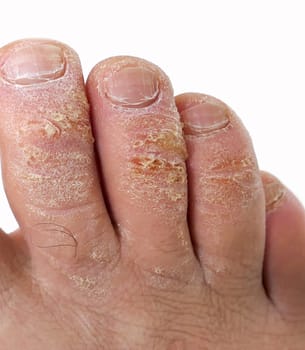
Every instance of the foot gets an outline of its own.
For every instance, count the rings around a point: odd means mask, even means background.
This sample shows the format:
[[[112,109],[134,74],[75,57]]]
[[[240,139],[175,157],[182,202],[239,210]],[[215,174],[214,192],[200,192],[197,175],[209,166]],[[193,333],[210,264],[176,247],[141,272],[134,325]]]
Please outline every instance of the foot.
[[[305,217],[303,208],[290,191],[269,173],[260,173],[249,136],[238,117],[227,105],[215,98],[200,94],[183,94],[174,99],[171,85],[167,77],[159,68],[144,60],[130,57],[115,57],[99,63],[91,72],[86,87],[91,109],[90,114],[78,58],[74,51],[61,43],[43,40],[26,40],[13,43],[0,50],[0,139],[3,179],[10,204],[20,226],[12,235],[0,234],[0,337],[2,350],[48,350],[207,349],[220,350],[257,349],[303,349],[305,340]]]

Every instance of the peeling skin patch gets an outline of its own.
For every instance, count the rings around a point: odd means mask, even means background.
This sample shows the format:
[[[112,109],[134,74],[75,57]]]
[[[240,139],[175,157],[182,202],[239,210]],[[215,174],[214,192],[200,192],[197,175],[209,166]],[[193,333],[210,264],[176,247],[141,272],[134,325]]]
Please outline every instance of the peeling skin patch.
[[[185,184],[186,182],[186,175],[185,173],[186,171],[184,166],[176,166],[172,169],[174,170],[168,174],[167,181],[168,184],[178,183]]]
[[[92,251],[90,255],[91,256],[89,257],[95,261],[99,262],[103,262],[105,258],[105,254],[104,254],[103,250],[95,247]]]
[[[81,291],[85,293],[89,297],[99,297],[104,296],[106,295],[106,291],[104,287],[100,285],[100,282],[99,277],[92,277],[76,275],[68,275],[69,280],[71,280],[76,288]]]
[[[247,207],[249,203],[261,190],[261,181],[257,172],[257,166],[255,158],[249,155],[244,155],[243,157],[235,158],[225,158],[227,157],[218,158],[206,169],[201,169],[200,186],[202,192],[201,199],[202,203],[214,204],[218,206],[227,207],[233,209],[238,209],[241,207]]]
[[[44,128],[45,132],[47,138],[51,138],[58,137],[61,135],[61,130],[55,125],[50,121],[48,121],[45,126]]]
[[[20,126],[19,131],[19,139],[27,135],[29,135],[29,133],[39,136],[43,138],[58,138],[61,134],[61,129],[57,126],[52,121],[47,119],[43,117],[39,120],[31,120],[27,122],[27,123]]]
[[[47,204],[49,208],[55,208],[62,205],[70,205],[68,204],[77,202],[80,204],[89,202],[94,185],[94,179],[89,173],[80,173],[80,174],[69,172],[64,175],[59,175],[51,174],[50,176],[41,174],[20,172],[17,168],[14,172],[19,178],[20,184],[24,184],[24,188],[23,190],[31,200],[32,204],[45,208],[46,204]],[[56,187],[57,193],[55,197],[51,189]],[[40,196],[34,195],[40,192]],[[35,198],[31,195],[32,192]]]
[[[22,141],[26,138],[35,138],[42,141],[46,139],[55,140],[65,136],[68,137],[73,135],[73,132],[77,133],[77,137],[91,144],[95,141],[92,134],[91,128],[88,122],[83,117],[75,120],[68,117],[70,116],[64,116],[60,114],[55,115],[50,118],[42,116],[36,119],[25,121],[22,123],[17,131],[17,140]]]
[[[126,135],[129,135],[129,139],[123,144],[130,144],[129,149],[127,149],[128,164],[127,166],[128,176],[133,182],[136,179],[147,184],[152,184],[158,182],[160,187],[166,187],[169,191],[175,184],[186,185],[186,175],[185,160],[187,156],[186,147],[182,133],[182,127],[179,121],[170,117],[155,115],[145,115],[136,120],[131,118],[126,127]],[[130,142],[131,137],[134,141]]]
[[[99,246],[94,246],[89,256],[91,259],[101,265],[105,265],[106,266],[110,264],[113,260],[113,251],[112,247],[101,246],[99,243]]]
[[[142,157],[138,156],[131,159],[132,168],[132,173],[136,175],[149,176],[165,175],[167,184],[179,183],[182,184],[186,183],[185,166],[182,162],[178,163],[173,161],[168,161],[164,159],[158,158],[152,156]]]
[[[202,192],[204,202],[225,206],[232,209],[240,209],[240,207],[247,207],[249,202],[257,193],[256,189],[260,189],[259,183],[256,178],[257,176],[251,172],[237,175],[227,175],[219,176],[215,175],[203,176],[200,180],[203,189]]]
[[[72,136],[91,144],[94,142],[89,117],[89,108],[87,100],[83,91],[80,87],[74,88],[68,85],[62,95],[59,91],[55,100],[52,95],[51,102],[49,97],[43,95],[39,97],[39,101],[31,101],[31,95],[27,96],[26,100],[21,100],[20,110],[11,111],[15,114],[22,114],[23,118],[15,122],[14,129],[7,125],[7,127],[13,135],[10,136],[22,142],[26,139],[45,142],[47,140],[57,140],[70,138]],[[31,104],[35,102],[35,107],[34,114]],[[48,98],[48,103],[42,102],[40,99],[44,101]],[[50,93],[47,90],[46,94]]]
[[[136,192],[141,187],[141,196],[143,196],[143,190],[147,192],[148,198],[159,203],[159,207],[161,210],[162,205],[159,198],[165,198],[171,202],[183,202],[186,198],[186,175],[185,164],[181,162],[170,161],[152,156],[138,156],[131,159],[130,163],[129,176],[132,179],[130,183],[136,186]]]
[[[142,140],[138,139],[133,143],[133,148],[136,149],[144,147],[152,150],[151,148],[152,146],[157,147],[162,151],[171,152],[185,160],[187,156],[186,148],[184,144],[184,140],[181,137],[181,131],[182,130],[178,129],[174,131],[170,130],[166,130],[158,133],[152,133],[150,134]]]
[[[23,143],[18,145],[22,155],[22,160],[30,167],[41,167],[41,163],[46,163],[50,164],[50,171],[57,169],[60,167],[67,167],[67,165],[71,165],[75,164],[79,167],[86,167],[93,162],[93,157],[85,152],[75,151],[64,152],[62,151],[48,151],[41,148],[35,145],[25,144]]]
[[[96,286],[97,284],[97,280],[93,278],[86,277],[82,277],[77,275],[73,275],[69,277],[79,289],[88,291],[92,291]]]
[[[88,114],[89,108],[83,91],[79,83],[72,90],[69,82],[68,86],[60,87],[54,99],[48,95],[49,91],[42,90],[40,95],[35,96],[36,100],[31,101],[31,94],[26,98],[21,98],[21,106],[18,106],[19,111],[16,115],[20,114],[23,118],[5,118],[7,132],[4,136],[8,139],[15,139],[17,144],[12,149],[14,162],[7,162],[6,166],[13,179],[19,179],[16,183],[25,200],[31,202],[34,207],[55,208],[61,205],[69,208],[77,203],[81,205],[89,202],[94,190],[96,175],[96,163],[92,144],[94,141]],[[31,105],[35,102],[34,111]],[[60,94],[66,90],[66,94]],[[56,196],[53,195],[56,190]]]
[[[209,168],[209,170],[214,171],[223,171],[223,170],[227,171],[231,173],[236,172],[238,172],[245,168],[252,170],[256,168],[256,162],[253,156],[246,156],[243,158],[236,159],[224,158],[219,158],[214,161]]]
[[[173,215],[177,215],[177,219],[185,213],[187,197],[187,183],[185,163],[180,160],[169,160],[152,155],[146,156],[134,156],[129,161],[123,172],[118,179],[119,190],[124,192],[128,191],[131,200],[137,205],[141,202],[141,208],[145,210],[145,205],[143,205],[143,197],[146,201],[147,207],[163,215],[170,210]],[[176,204],[173,211],[172,202]]]
[[[175,192],[176,191],[165,191],[166,194],[168,199],[173,202],[181,201],[185,196],[183,194]]]
[[[93,157],[86,148],[80,151],[76,149],[74,150],[62,150],[56,151],[50,150],[42,150],[38,145],[21,144],[18,149],[18,153],[15,158],[15,162],[9,164],[9,171],[19,180],[19,184],[23,187],[22,191],[26,193],[28,197],[35,206],[40,206],[45,207],[46,203],[51,207],[57,207],[61,203],[65,205],[77,201],[81,204],[90,201],[90,196],[95,185],[94,178],[95,172]],[[56,189],[56,196],[54,196],[52,189]],[[74,148],[78,148],[77,144]],[[36,195],[40,192],[40,196]]]
[[[128,139],[126,144],[130,144],[129,152],[130,154],[139,153],[165,153],[170,157],[178,157],[182,160],[186,160],[187,154],[186,147],[183,135],[182,124],[178,118],[172,118],[177,115],[177,111],[171,115],[147,114],[128,119],[124,118],[120,123],[125,135],[128,135]]]
[[[178,133],[166,130],[161,132],[152,134],[147,132],[145,137],[141,134],[137,136],[129,152],[127,165],[121,179],[121,188],[126,190],[127,185],[126,181],[128,178],[128,187],[133,198],[137,201],[144,194],[149,201],[156,203],[155,209],[158,211],[168,210],[172,202],[180,202],[181,208],[176,208],[176,212],[181,214],[185,205],[186,198],[187,182],[186,167],[185,162],[186,154],[184,140],[179,138]]]

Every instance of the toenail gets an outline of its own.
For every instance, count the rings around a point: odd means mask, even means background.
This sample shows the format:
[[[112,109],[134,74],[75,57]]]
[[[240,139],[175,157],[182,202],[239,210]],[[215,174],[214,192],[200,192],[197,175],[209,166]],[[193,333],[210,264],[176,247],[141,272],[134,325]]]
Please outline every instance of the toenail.
[[[159,92],[159,83],[155,73],[147,68],[141,67],[125,67],[117,71],[109,78],[105,82],[106,96],[115,104],[127,107],[145,107],[150,105],[157,99]]]
[[[1,67],[1,73],[4,79],[12,83],[22,85],[30,85],[45,82],[56,79],[64,75],[65,69],[65,59],[61,48],[52,44],[44,43],[40,44],[35,44],[31,46],[18,48],[9,53]]]
[[[202,134],[207,134],[220,129],[228,125],[230,121],[228,116],[228,112],[226,108],[219,105],[214,104],[208,102],[204,103],[200,103],[187,108],[187,109],[181,111],[180,113],[183,119],[184,127],[184,133],[193,135]]]
[[[276,208],[279,204],[285,193],[285,189],[283,185],[280,182],[280,181],[271,176],[265,177],[267,176],[263,177],[263,183],[265,194],[265,202],[266,210],[267,212],[272,210]]]

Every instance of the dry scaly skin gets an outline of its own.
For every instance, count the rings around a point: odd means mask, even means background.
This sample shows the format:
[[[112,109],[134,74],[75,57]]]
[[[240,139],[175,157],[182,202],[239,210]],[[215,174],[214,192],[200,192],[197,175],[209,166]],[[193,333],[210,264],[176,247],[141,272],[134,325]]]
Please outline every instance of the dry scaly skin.
[[[94,141],[89,118],[89,107],[86,95],[78,57],[73,50],[57,42],[64,57],[64,69],[54,80],[50,79],[35,84],[25,79],[14,84],[7,80],[3,74],[0,78],[1,90],[0,130],[3,154],[4,180],[8,189],[8,198],[15,198],[13,210],[33,252],[40,252],[47,256],[50,264],[55,264],[56,259],[63,261],[75,261],[78,251],[78,243],[82,238],[84,230],[92,227],[92,232],[96,231],[93,225],[99,225],[101,195],[98,179],[93,145]],[[1,56],[0,63],[1,70],[7,56],[32,44],[30,40],[15,43],[5,48],[5,54]],[[74,219],[86,215],[88,222]],[[44,44],[44,40],[34,40],[33,43]],[[12,144],[11,149],[6,149],[8,144]]]
[[[84,93],[82,78],[77,68],[78,64],[76,56],[71,50],[63,50],[65,60],[71,63],[65,66],[65,78],[58,77],[54,80],[36,85],[12,85],[1,79],[6,100],[1,101],[2,112],[6,117],[1,119],[5,126],[6,134],[3,138],[15,139],[18,146],[14,150],[14,163],[10,164],[9,171],[13,177],[21,180],[17,187],[22,186],[22,192],[27,201],[38,208],[44,203],[49,203],[50,207],[56,208],[66,204],[68,206],[79,201],[84,203],[89,200],[87,186],[92,187],[93,181],[91,174],[94,162],[92,151],[93,139],[89,119],[88,104]],[[59,196],[50,197],[54,188],[58,189]],[[20,50],[24,44],[15,45],[13,50]],[[37,186],[39,187],[40,198],[37,199]],[[11,103],[17,99],[20,104]],[[32,106],[42,106],[37,109]],[[56,100],[52,97],[56,94]],[[75,84],[70,83],[75,80]],[[78,140],[78,144],[74,141]]]
[[[286,196],[287,191],[285,187],[280,181],[269,174],[264,172],[263,171],[262,176],[263,183],[265,194],[265,200],[266,212],[270,213],[280,206]]]

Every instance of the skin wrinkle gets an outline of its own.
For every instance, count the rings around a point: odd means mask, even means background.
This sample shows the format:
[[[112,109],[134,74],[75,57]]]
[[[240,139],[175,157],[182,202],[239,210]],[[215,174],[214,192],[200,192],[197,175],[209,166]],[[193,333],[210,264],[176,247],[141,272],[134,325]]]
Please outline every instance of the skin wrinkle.
[[[195,298],[193,303],[189,298],[187,303],[186,301],[181,299],[183,293],[179,293],[174,296],[173,295],[157,292],[155,304],[155,310],[150,311],[159,315],[160,315],[160,307],[162,310],[162,317],[163,323],[160,323],[155,331],[155,337],[162,336],[167,339],[166,344],[170,343],[168,339],[175,339],[175,340],[183,338],[188,345],[195,344],[192,342],[196,341],[196,349],[198,344],[198,339],[202,337],[207,336],[204,343],[205,345],[209,337],[208,338],[206,329],[208,328],[199,322],[203,312],[207,313],[207,305],[198,304]],[[180,319],[183,315],[183,321]],[[189,333],[186,329],[190,330]]]
[[[158,290],[170,291],[175,290],[176,293],[181,289],[183,289],[192,282],[195,281],[198,276],[197,270],[192,267],[190,269],[191,264],[190,263],[191,259],[189,255],[186,255],[179,260],[179,266],[175,266],[170,268],[164,264],[162,265],[158,264],[152,267],[153,268],[144,269],[144,273],[147,286]]]

